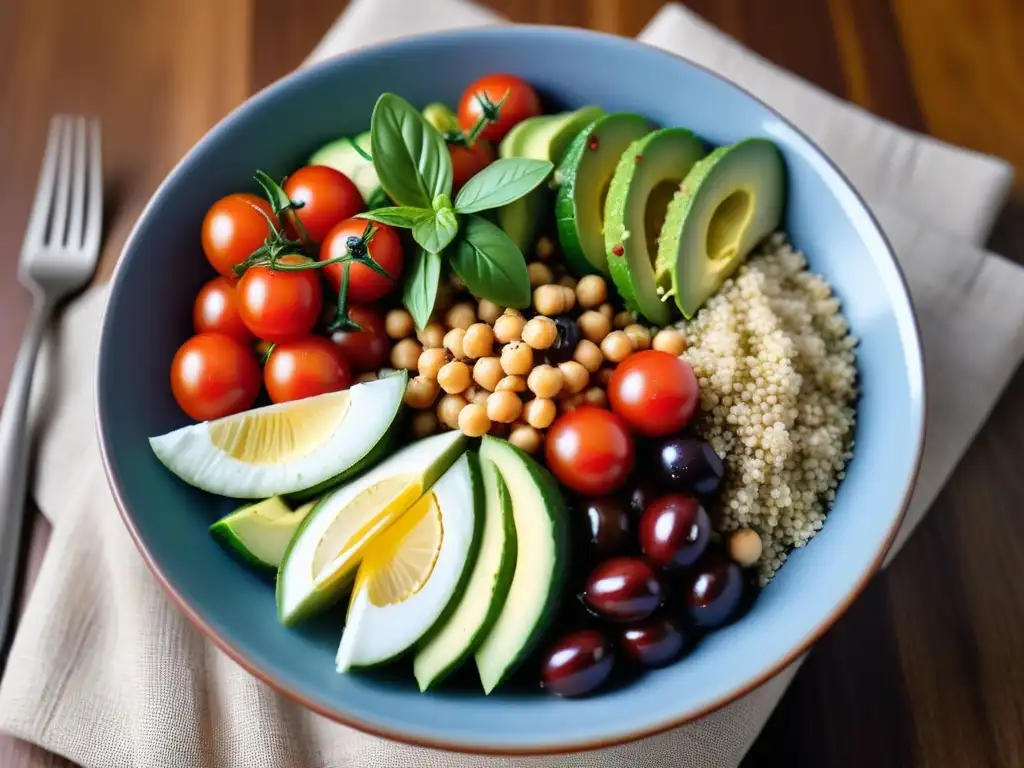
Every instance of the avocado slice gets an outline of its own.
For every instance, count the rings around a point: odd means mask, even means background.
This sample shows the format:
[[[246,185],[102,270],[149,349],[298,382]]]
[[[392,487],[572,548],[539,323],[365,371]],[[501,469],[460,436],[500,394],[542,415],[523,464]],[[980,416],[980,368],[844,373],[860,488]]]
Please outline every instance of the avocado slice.
[[[558,236],[562,249],[571,269],[580,275],[591,273],[609,274],[603,234],[605,202],[613,175],[621,155],[631,143],[653,130],[652,124],[644,117],[630,113],[612,113],[598,118],[583,128],[571,142],[555,174],[556,182],[560,184],[556,198],[555,211]]]
[[[475,654],[476,664],[484,691],[489,694],[515,671],[545,634],[560,605],[569,562],[568,513],[565,501],[556,482],[549,472],[526,454],[505,440],[484,435],[480,450],[481,457],[494,462],[508,488],[518,544],[515,567],[507,597],[496,620]]]
[[[344,137],[328,143],[312,154],[309,160],[309,165],[325,165],[341,172],[354,182],[363,199],[368,205],[377,203],[385,196],[372,161],[366,159],[352,144],[356,144],[368,157],[371,153],[370,131],[366,131],[354,137]]]
[[[466,449],[466,437],[459,432],[451,431],[413,442],[361,476],[326,495],[305,519],[292,539],[284,556],[279,571],[276,593],[279,620],[287,626],[330,606],[345,594],[368,545],[420,499]]]
[[[439,683],[461,665],[475,650],[493,625],[504,605],[513,576],[517,554],[517,541],[510,496],[506,485],[494,462],[481,458],[484,493],[484,515],[482,539],[478,556],[461,599],[449,617],[418,651],[413,662],[414,673],[421,691],[427,691]]]
[[[214,539],[226,549],[242,558],[247,563],[261,570],[272,572],[276,571],[293,536],[301,523],[315,505],[315,501],[307,503],[292,511],[279,496],[275,496],[251,505],[246,505],[213,523],[209,530]]]
[[[666,325],[670,322],[674,307],[662,294],[667,293],[667,287],[659,288],[655,268],[658,245],[657,240],[664,222],[667,208],[683,179],[691,169],[707,153],[704,144],[688,129],[674,127],[657,130],[635,141],[622,153],[612,179],[605,206],[604,248],[607,255],[609,271],[619,293],[629,306],[655,324]],[[666,272],[664,282],[670,281]]]
[[[760,138],[750,138],[728,146],[717,148],[694,166],[684,179],[679,192],[668,207],[658,247],[657,274],[671,276],[671,290],[678,308],[687,319],[692,318],[707,299],[714,294],[761,240],[779,227],[784,209],[786,177],[782,156],[772,141]]]
[[[461,133],[461,127],[456,114],[446,105],[440,102],[432,102],[423,108],[422,113],[424,119],[443,135],[453,133]]]

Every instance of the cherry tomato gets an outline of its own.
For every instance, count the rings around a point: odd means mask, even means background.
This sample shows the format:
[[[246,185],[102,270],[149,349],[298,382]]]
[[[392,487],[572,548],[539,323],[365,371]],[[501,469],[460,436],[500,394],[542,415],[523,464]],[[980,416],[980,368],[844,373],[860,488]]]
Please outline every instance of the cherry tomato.
[[[679,431],[691,421],[699,403],[699,383],[691,367],[683,360],[669,353],[656,350],[646,350],[631,355],[616,367],[607,390],[612,410],[621,417],[636,431],[643,435],[651,437],[663,436]]]
[[[285,180],[283,189],[292,201],[304,205],[290,213],[289,218],[294,217],[300,221],[313,242],[320,243],[333,226],[345,219],[351,218],[365,209],[365,204],[357,187],[347,176],[332,168],[320,165],[302,167]],[[292,222],[288,222],[288,232],[291,237],[298,237],[299,232]]]
[[[225,334],[244,344],[251,344],[256,338],[245,325],[240,316],[236,288],[237,281],[223,276],[219,276],[206,283],[197,295],[193,309],[193,325],[196,333],[216,332]]]
[[[351,385],[351,370],[340,349],[329,340],[320,336],[308,336],[301,339],[279,344],[274,347],[264,367],[264,382],[270,399],[276,403],[291,401],[346,389]]]
[[[347,309],[349,318],[361,326],[362,331],[342,330],[331,333],[331,339],[341,350],[344,356],[356,373],[376,371],[387,362],[390,352],[390,342],[386,332],[384,320],[380,313],[372,307],[363,305],[350,305]]]
[[[370,256],[395,279],[390,279],[376,272],[364,264],[351,263],[348,291],[348,300],[355,303],[370,303],[379,299],[389,292],[400,277],[404,266],[404,256],[400,237],[394,229],[386,225],[374,223],[375,232],[368,246]],[[336,225],[325,238],[321,246],[319,258],[323,261],[343,256],[349,251],[348,238],[361,238],[369,222],[363,219],[351,218]],[[336,292],[340,290],[344,264],[338,263],[323,268],[326,277]]]
[[[609,494],[619,488],[628,478],[634,466],[635,450],[634,441],[624,422],[610,411],[597,407],[584,405],[559,417],[549,428],[545,444],[545,455],[547,466],[562,484],[584,495],[593,496]]]
[[[232,268],[250,256],[253,251],[263,245],[270,232],[267,222],[260,210],[273,220],[273,212],[267,201],[249,193],[238,193],[225,196],[213,204],[204,217],[201,234],[202,248],[209,262],[219,274],[229,277],[235,277]]]
[[[485,126],[479,136],[491,141],[500,141],[516,123],[541,114],[541,104],[536,91],[522,79],[508,74],[489,74],[475,81],[462,94],[458,107],[458,114],[460,125],[465,132],[469,132],[484,112],[482,101],[488,101],[496,105],[508,93],[507,99],[500,109],[498,120]]]
[[[211,420],[241,412],[251,407],[260,391],[260,367],[253,350],[225,334],[208,332],[193,336],[180,347],[173,358],[170,375],[172,391],[178,404],[187,415],[197,421]]]
[[[448,144],[453,168],[453,196],[471,178],[493,162],[495,158],[493,146],[486,140],[478,139],[472,147],[456,144]]]
[[[264,265],[247,269],[238,284],[239,312],[244,323],[257,337],[266,341],[281,342],[293,340],[307,335],[319,318],[323,300],[323,293],[316,269],[296,271],[272,270]],[[281,264],[289,265],[305,263],[310,259],[293,253],[278,259]]]

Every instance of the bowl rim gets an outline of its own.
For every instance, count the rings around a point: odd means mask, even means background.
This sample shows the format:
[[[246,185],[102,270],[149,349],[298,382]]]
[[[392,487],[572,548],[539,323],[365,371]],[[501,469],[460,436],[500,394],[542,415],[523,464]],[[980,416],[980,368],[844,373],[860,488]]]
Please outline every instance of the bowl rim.
[[[566,754],[609,748],[655,736],[702,719],[760,688],[794,663],[836,623],[879,572],[901,528],[919,476],[927,428],[927,376],[919,322],[905,274],[885,232],[871,208],[847,176],[814,140],[785,116],[745,88],[721,74],[682,55],[625,36],[581,28],[544,24],[494,24],[422,33],[357,47],[313,64],[303,64],[254,92],[208,129],[175,164],[153,192],[135,222],[121,250],[109,282],[111,293],[115,292],[126,254],[133,246],[142,222],[148,217],[158,197],[191,155],[254,100],[268,98],[294,81],[356,54],[419,42],[454,40],[467,36],[516,33],[515,29],[641,46],[667,59],[680,61],[716,79],[757,103],[801,138],[838,177],[860,205],[891,261],[911,316],[913,358],[910,374],[921,396],[913,414],[917,427],[912,467],[905,484],[898,511],[871,561],[863,568],[856,584],[820,623],[786,653],[783,658],[715,700],[689,712],[628,733],[605,738],[578,739],[555,745],[493,748],[485,742],[424,737],[364,722],[358,717],[313,702],[281,680],[272,670],[260,667],[206,621],[165,576],[136,528],[118,474],[112,469],[111,452],[104,430],[105,417],[100,382],[111,304],[109,296],[101,318],[94,395],[94,418],[103,470],[121,518],[141,556],[172,604],[207,638],[247,672],[310,711],[374,736],[413,746],[470,754],[510,757]]]

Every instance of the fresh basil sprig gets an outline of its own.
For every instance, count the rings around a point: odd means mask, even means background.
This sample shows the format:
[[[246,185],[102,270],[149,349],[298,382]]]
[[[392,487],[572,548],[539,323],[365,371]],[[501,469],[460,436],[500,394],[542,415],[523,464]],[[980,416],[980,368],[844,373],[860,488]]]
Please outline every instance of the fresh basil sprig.
[[[365,212],[359,216],[389,226],[409,229],[419,247],[405,282],[403,301],[421,330],[429,321],[440,279],[442,260],[447,259],[474,295],[507,307],[525,308],[530,302],[529,280],[523,253],[501,229],[475,214],[508,205],[542,184],[554,168],[551,162],[526,158],[499,159],[469,180],[451,204],[453,169],[445,138],[421,113],[396,94],[385,93],[378,99],[371,121],[371,146],[373,162],[382,190],[395,205]]]

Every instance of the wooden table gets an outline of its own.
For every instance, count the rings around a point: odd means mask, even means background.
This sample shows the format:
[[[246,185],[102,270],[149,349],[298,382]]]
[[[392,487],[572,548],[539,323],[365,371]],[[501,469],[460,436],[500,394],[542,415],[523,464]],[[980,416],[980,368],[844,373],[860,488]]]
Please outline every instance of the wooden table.
[[[1024,766],[1024,526],[1020,514],[1024,497],[1024,373],[1017,376],[928,518],[895,563],[819,643],[744,764],[754,766],[993,766]],[[307,0],[298,6],[267,0],[4,0],[0,5],[0,27],[6,34],[0,53],[0,225],[8,244],[0,249],[0,328],[0,388],[4,387],[28,308],[28,296],[12,278],[51,112],[93,113],[103,118],[108,224],[101,276],[107,276],[133,222],[164,174],[210,126],[254,91],[296,66],[344,6],[343,0]],[[723,0],[690,0],[691,8],[771,60],[903,126],[1004,157],[1024,168],[1024,15],[1015,0]],[[662,0],[488,0],[485,4],[517,21],[575,25],[634,35],[656,11]],[[1017,179],[1016,198],[1000,222],[991,247],[1013,258],[1024,259],[1024,179]],[[0,767],[69,765],[39,749],[0,735]],[[25,592],[48,538],[47,524],[37,516],[32,527]]]

